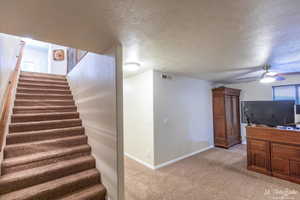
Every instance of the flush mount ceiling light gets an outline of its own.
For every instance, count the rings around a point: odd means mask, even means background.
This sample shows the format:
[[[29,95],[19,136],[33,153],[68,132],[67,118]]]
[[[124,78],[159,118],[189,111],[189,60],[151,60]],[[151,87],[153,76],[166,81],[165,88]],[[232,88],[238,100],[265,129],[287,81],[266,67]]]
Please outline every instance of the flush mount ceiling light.
[[[124,66],[124,71],[131,72],[135,72],[139,70],[141,65],[139,63],[133,62],[127,62],[129,63],[125,63]]]
[[[277,81],[285,80],[285,78],[281,76],[279,76],[279,74],[275,72],[271,72],[268,70],[272,67],[270,65],[266,64],[263,68],[265,71],[262,75],[260,79],[260,82],[263,83],[271,83]]]

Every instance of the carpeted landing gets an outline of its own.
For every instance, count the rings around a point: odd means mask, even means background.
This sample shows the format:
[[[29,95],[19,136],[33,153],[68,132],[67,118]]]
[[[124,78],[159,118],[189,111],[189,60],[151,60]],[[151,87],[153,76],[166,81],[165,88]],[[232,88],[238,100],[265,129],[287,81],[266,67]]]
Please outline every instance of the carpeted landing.
[[[1,165],[0,190],[0,200],[54,200],[58,199],[65,200],[105,200],[106,188],[101,184],[100,173],[95,167],[95,160],[91,155],[91,149],[87,142],[87,137],[84,133],[84,129],[66,78],[65,76],[25,72],[21,72],[18,83],[17,91],[10,123],[4,151],[4,159]]]

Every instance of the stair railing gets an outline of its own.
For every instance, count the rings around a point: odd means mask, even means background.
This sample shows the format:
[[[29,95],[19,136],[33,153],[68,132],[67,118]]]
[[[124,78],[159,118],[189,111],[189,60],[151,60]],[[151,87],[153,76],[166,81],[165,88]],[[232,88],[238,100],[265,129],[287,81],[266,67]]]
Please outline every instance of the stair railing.
[[[23,52],[25,44],[25,42],[21,41],[19,55],[17,56],[17,60],[15,68],[11,74],[9,80],[7,87],[3,96],[3,104],[1,113],[0,118],[0,151],[1,153],[4,142],[7,127],[7,124],[9,121],[10,108],[11,108],[13,98],[14,90],[16,87],[18,76],[20,72],[22,56],[23,56]]]

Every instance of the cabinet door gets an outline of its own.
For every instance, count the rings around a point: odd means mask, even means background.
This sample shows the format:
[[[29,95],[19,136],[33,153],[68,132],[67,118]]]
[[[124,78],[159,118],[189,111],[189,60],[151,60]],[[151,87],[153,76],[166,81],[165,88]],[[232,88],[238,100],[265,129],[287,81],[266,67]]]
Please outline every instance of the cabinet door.
[[[284,145],[285,144],[272,143],[271,153],[272,167],[272,172],[274,176],[294,181],[300,183],[300,146]]]
[[[226,134],[227,140],[231,138],[232,138],[233,134],[232,128],[233,130],[232,123],[233,125],[232,120],[233,120],[232,117],[233,117],[232,114],[232,97],[228,95],[226,95],[225,98],[225,108],[226,114],[225,112],[226,118]]]
[[[256,171],[267,174],[271,174],[271,167],[270,148],[270,143],[266,141],[257,140],[253,139],[248,139],[247,142],[247,149],[248,165],[248,169]]]
[[[226,112],[226,130],[227,140],[228,146],[233,146],[231,145],[237,144],[241,142],[240,137],[240,129],[239,102],[239,97],[237,96],[231,96],[227,95],[225,98]]]
[[[224,96],[216,95],[215,95],[213,99],[213,104],[214,130],[214,137],[215,145],[218,146],[226,146],[226,140],[225,117]]]
[[[230,140],[231,143],[239,143],[241,142],[240,135],[240,119],[239,102],[239,97],[237,96],[233,96],[231,97],[232,107],[232,132]]]

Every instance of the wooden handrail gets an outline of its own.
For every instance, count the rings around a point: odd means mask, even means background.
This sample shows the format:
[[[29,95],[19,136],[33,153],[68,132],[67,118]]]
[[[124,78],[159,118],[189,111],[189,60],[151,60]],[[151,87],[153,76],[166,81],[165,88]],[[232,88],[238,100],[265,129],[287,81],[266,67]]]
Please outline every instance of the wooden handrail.
[[[5,133],[7,125],[9,118],[10,109],[12,102],[13,95],[14,89],[16,86],[18,75],[20,70],[22,57],[25,44],[25,42],[21,41],[19,54],[17,60],[15,68],[11,74],[10,77],[8,84],[3,97],[3,105],[1,114],[0,119],[0,152],[2,151],[2,147],[4,142],[5,137]]]

